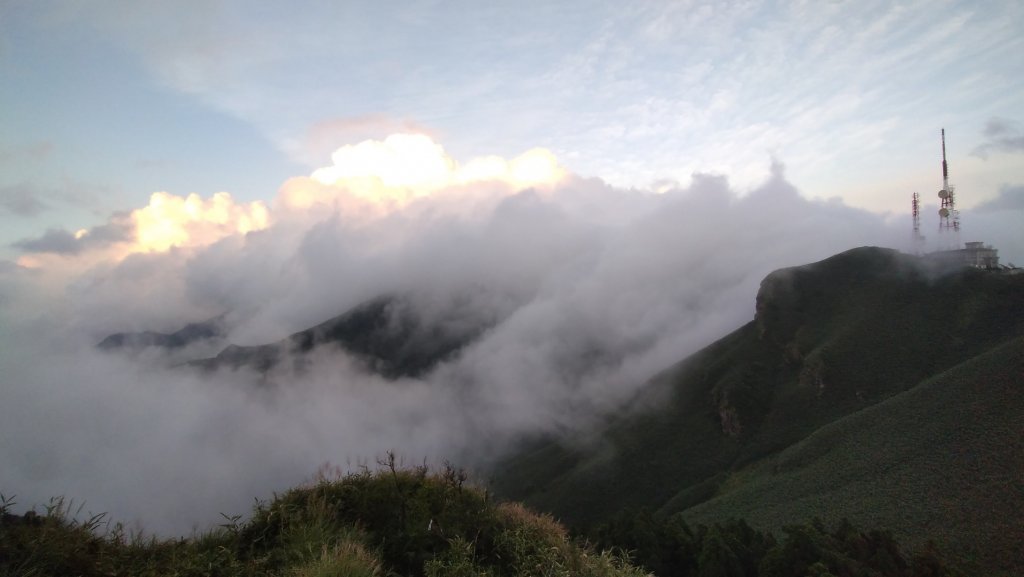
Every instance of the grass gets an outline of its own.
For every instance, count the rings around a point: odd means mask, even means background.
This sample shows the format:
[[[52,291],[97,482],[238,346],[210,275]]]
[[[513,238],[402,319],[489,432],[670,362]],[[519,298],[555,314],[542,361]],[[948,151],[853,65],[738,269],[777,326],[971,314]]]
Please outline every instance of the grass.
[[[886,527],[909,546],[919,546],[932,539],[944,550],[957,553],[962,567],[973,572],[983,568],[995,574],[1015,575],[1024,570],[1024,554],[1018,545],[1024,541],[1024,442],[1024,379],[1024,338],[1018,338],[883,402],[824,427],[802,441],[773,456],[733,473],[715,498],[686,510],[683,517],[694,523],[742,514],[754,526],[775,530],[815,514],[830,523],[846,518],[857,524]]]
[[[570,539],[566,530],[549,516],[538,515],[517,504],[492,502],[486,493],[465,484],[465,475],[451,467],[439,472],[397,468],[391,458],[380,471],[355,473],[294,489],[256,506],[249,520],[231,516],[220,528],[187,538],[161,539],[125,535],[119,526],[105,532],[102,516],[79,522],[59,500],[43,514],[10,515],[12,500],[4,500],[0,535],[0,574],[23,576],[197,575],[252,576],[492,575],[497,576],[542,575],[638,576],[644,574],[616,555],[598,553]]]

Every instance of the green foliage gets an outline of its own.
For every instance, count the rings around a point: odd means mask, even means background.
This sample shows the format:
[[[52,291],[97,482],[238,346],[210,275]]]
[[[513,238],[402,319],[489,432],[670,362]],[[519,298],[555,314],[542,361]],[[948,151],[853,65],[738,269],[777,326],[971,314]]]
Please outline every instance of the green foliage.
[[[126,537],[121,526],[107,527],[101,515],[79,522],[62,500],[55,500],[44,514],[10,515],[13,500],[0,496],[0,575],[39,576],[108,576],[113,575],[355,577],[385,575],[486,575],[498,577],[591,575],[595,577],[638,576],[641,572],[611,554],[598,554],[570,539],[565,529],[549,516],[535,514],[515,503],[492,504],[487,494],[466,484],[466,474],[451,467],[435,473],[424,468],[402,469],[391,454],[376,473],[368,470],[290,490],[267,503],[258,502],[248,520],[229,515],[216,530],[190,538],[162,540],[139,535]]]
[[[908,560],[890,534],[875,530],[860,532],[845,520],[830,533],[820,521],[785,527],[778,542],[771,534],[755,530],[742,520],[691,529],[679,514],[665,517],[641,510],[632,512],[625,511],[595,529],[594,538],[598,547],[626,550],[638,564],[656,574],[687,577],[934,577],[954,575],[932,546]]]
[[[740,470],[737,482],[709,501],[684,511],[689,521],[707,523],[723,517],[742,515],[757,526],[773,530],[817,514],[833,524],[845,516],[859,524],[884,523],[904,544],[923,548],[930,539],[958,558],[955,563],[968,572],[995,575],[1017,575],[1024,566],[1024,552],[1018,545],[1024,538],[1020,519],[1024,514],[1021,486],[1012,473],[1024,469],[1024,422],[1021,418],[1024,402],[1019,374],[1024,374],[1024,338],[1018,338],[894,397],[824,427],[775,456]]]

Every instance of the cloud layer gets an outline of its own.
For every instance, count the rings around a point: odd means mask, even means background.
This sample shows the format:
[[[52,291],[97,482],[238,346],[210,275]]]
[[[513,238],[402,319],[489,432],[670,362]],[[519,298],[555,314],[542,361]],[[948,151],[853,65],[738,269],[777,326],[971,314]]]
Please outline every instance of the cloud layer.
[[[986,140],[971,153],[986,160],[993,152],[1006,153],[1024,153],[1024,131],[1014,122],[1000,118],[992,118],[986,124],[982,134]]]
[[[186,239],[91,262],[60,276],[45,268],[0,266],[0,365],[4,370],[6,401],[0,405],[0,487],[29,505],[59,494],[86,500],[90,508],[156,531],[175,533],[216,521],[221,513],[245,512],[252,500],[307,479],[324,461],[354,467],[393,449],[413,463],[451,459],[470,466],[487,462],[524,435],[581,430],[628,398],[647,378],[751,319],[758,282],[772,269],[813,261],[864,243],[901,247],[909,227],[841,204],[806,200],[786,181],[782,165],[773,165],[770,178],[749,194],[739,195],[722,176],[695,175],[689,187],[659,194],[621,189],[563,172],[547,153],[532,152],[512,160],[490,159],[478,173],[472,161],[459,165],[427,138],[376,141],[339,151],[327,172],[286,182],[262,226],[243,226],[262,210],[219,200],[167,198],[111,220],[135,224],[133,241],[141,248],[139,225],[146,210],[185,222]],[[315,324],[380,294],[406,294],[425,321],[478,323],[492,327],[462,352],[420,379],[382,380],[342,354],[318,351],[305,374],[276,373],[277,387],[260,386],[261,377],[242,371],[202,375],[171,365],[156,354],[127,359],[98,352],[94,344],[110,333],[128,330],[174,330],[188,323],[226,313],[232,344],[265,344]],[[362,173],[343,170],[353,158],[377,155]],[[51,244],[76,246],[99,232],[89,231],[73,241],[54,233]],[[399,174],[408,154],[435,162]],[[61,253],[65,269],[88,255],[82,248]],[[298,189],[315,192],[310,203],[294,202]]]

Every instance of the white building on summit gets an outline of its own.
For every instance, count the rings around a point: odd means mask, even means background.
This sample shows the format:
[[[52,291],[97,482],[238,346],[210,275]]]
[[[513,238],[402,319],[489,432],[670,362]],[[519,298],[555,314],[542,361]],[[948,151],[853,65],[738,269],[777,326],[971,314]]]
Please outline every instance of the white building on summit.
[[[953,250],[937,251],[928,254],[924,257],[944,264],[953,265],[958,265],[991,270],[1000,269],[999,263],[998,250],[990,245],[986,245],[982,242],[966,242],[965,248]]]

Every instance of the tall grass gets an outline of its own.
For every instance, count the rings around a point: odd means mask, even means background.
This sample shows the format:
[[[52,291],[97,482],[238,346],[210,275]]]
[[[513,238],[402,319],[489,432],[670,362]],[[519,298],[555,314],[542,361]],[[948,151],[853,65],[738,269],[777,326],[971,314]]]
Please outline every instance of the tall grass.
[[[491,502],[487,493],[466,484],[466,474],[449,466],[435,472],[423,467],[403,470],[390,454],[380,470],[321,476],[309,484],[275,496],[268,502],[258,502],[247,521],[237,516],[227,517],[219,527],[187,538],[165,539],[126,534],[120,525],[111,526],[102,514],[79,521],[70,510],[71,503],[57,498],[40,514],[10,515],[13,499],[2,498],[3,515],[0,524],[0,575],[37,576],[190,575],[324,577],[328,576],[427,575],[565,575],[630,576],[643,574],[623,560],[609,554],[599,554],[571,540],[566,530],[549,516],[538,515],[517,504]]]

